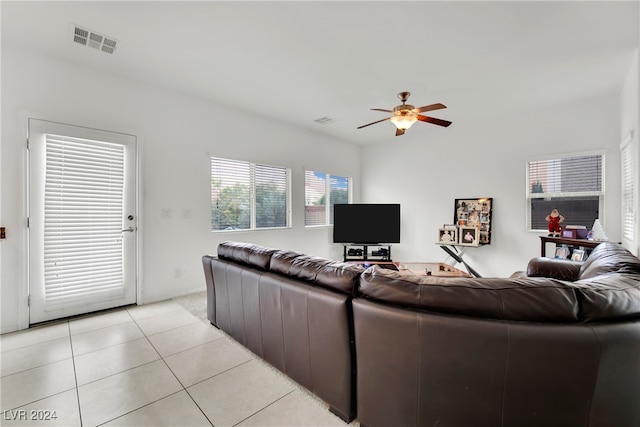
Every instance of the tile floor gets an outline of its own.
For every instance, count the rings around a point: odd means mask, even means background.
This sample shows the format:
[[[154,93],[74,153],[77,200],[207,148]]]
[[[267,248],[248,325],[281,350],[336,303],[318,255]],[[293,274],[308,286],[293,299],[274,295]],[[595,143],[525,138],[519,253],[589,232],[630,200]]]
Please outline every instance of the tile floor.
[[[198,319],[173,300],[148,305],[129,307],[73,319],[0,336],[0,425],[71,426],[345,426],[344,422],[330,412],[325,404],[267,365],[243,347],[212,326]]]

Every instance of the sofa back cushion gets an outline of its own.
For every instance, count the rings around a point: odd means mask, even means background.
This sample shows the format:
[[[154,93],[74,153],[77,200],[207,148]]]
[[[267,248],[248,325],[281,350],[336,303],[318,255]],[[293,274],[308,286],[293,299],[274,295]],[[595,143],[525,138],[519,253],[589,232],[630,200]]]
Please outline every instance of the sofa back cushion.
[[[284,275],[288,275],[292,265],[296,258],[304,255],[300,253],[295,251],[281,250],[277,250],[272,256],[270,261],[269,270],[276,273]]]
[[[268,270],[270,265],[271,257],[277,251],[274,249],[268,248],[248,243],[226,241],[219,244],[217,252],[219,258],[254,267],[261,270]]]
[[[580,269],[579,280],[589,279],[604,274],[613,272],[618,273],[640,274],[640,260],[619,244],[610,242],[604,242],[595,247]]]
[[[362,274],[359,290],[363,297],[385,303],[419,310],[479,317],[493,319],[544,322],[574,322],[578,320],[578,303],[575,291],[564,282],[547,278],[458,278],[410,275],[403,272],[392,271],[373,266]]]
[[[586,279],[577,281],[571,284],[578,294],[581,308],[580,319],[588,322],[607,321],[629,318],[640,318],[640,275],[624,273],[607,273]]]
[[[545,277],[568,281],[574,281],[578,279],[581,267],[581,263],[563,259],[555,259],[544,257],[537,257],[530,260],[527,267],[526,275],[529,277]]]
[[[288,275],[292,278],[305,281],[346,294],[352,295],[355,291],[360,275],[365,269],[361,267],[318,257],[305,255],[296,258],[292,263]]]

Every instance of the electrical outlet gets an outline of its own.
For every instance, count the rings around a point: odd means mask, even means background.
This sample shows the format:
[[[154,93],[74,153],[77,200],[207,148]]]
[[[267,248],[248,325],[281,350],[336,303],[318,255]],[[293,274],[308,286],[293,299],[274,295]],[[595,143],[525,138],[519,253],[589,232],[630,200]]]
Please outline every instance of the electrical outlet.
[[[161,218],[164,219],[170,219],[172,216],[172,209],[168,208],[163,208],[161,211]]]

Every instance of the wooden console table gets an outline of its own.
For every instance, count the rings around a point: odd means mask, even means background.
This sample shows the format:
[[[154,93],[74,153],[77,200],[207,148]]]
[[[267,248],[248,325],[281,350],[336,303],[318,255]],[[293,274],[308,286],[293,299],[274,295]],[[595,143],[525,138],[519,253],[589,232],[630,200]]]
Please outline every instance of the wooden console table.
[[[577,239],[557,237],[540,236],[541,242],[541,256],[544,257],[546,256],[546,242],[553,243],[557,246],[562,244],[572,247],[583,247],[587,249],[591,250],[601,243],[603,241],[598,241],[583,239]]]

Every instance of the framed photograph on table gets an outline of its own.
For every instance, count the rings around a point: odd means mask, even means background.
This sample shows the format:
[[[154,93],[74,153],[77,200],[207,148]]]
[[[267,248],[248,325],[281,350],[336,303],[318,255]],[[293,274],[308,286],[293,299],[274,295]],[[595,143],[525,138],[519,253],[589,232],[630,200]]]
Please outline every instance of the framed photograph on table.
[[[479,227],[473,226],[474,227],[468,226],[459,226],[459,245],[464,246],[479,246],[480,242],[480,232]]]
[[[449,228],[445,227],[439,229],[438,239],[438,243],[443,244],[447,244],[454,245],[458,243],[457,238],[457,228]]]
[[[482,234],[482,238],[478,240],[480,244],[490,244],[491,240],[492,211],[493,203],[492,198],[470,198],[466,199],[455,199],[454,222],[458,227],[477,227]],[[460,231],[459,236],[459,241],[461,242],[462,234]]]
[[[585,250],[579,249],[574,249],[571,256],[571,260],[573,261],[577,261],[581,262],[585,260],[586,258],[586,254]]]

